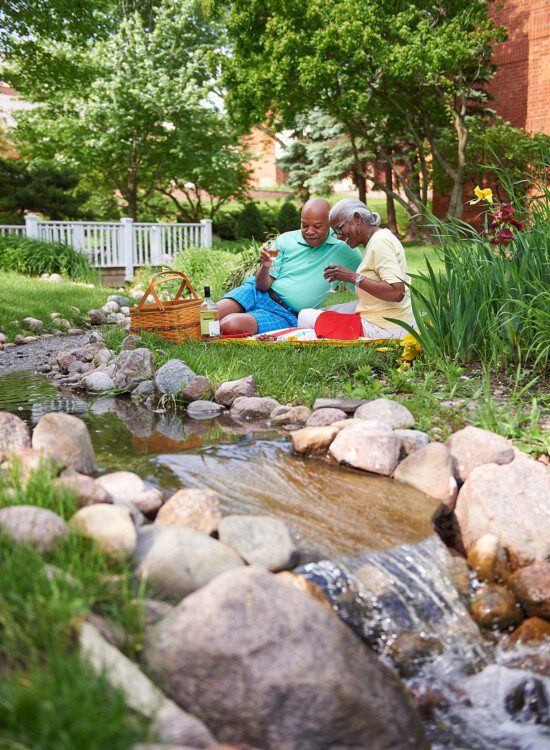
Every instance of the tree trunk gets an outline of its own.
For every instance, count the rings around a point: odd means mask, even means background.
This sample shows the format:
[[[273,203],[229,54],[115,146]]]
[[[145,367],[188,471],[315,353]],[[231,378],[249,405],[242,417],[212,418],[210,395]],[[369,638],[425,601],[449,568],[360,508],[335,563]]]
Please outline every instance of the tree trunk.
[[[454,123],[457,136],[457,169],[451,193],[449,206],[447,214],[447,218],[455,217],[461,218],[464,210],[463,199],[464,178],[466,163],[466,149],[468,138],[468,130],[466,122],[466,118],[467,104],[465,95],[463,93],[460,98],[460,105],[455,113],[454,119]]]
[[[387,221],[389,228],[398,238],[399,236],[396,218],[395,205],[394,199],[390,192],[386,192]],[[386,162],[384,165],[386,186],[392,191],[393,186],[392,168],[390,164]]]
[[[415,217],[410,216],[408,222],[407,231],[405,241],[412,241],[416,240],[416,233],[417,229]]]

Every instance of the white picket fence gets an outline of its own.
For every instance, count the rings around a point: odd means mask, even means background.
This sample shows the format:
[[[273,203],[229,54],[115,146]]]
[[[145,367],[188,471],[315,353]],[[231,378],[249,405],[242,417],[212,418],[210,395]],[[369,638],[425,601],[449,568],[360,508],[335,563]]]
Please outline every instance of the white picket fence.
[[[33,215],[27,215],[25,225],[0,225],[0,235],[18,235],[53,242],[61,242],[87,254],[93,266],[99,268],[125,268],[125,280],[132,280],[136,266],[170,264],[178,253],[192,246],[212,248],[212,220],[203,220],[199,223],[151,223],[135,222],[129,218],[123,218],[118,222],[44,221]]]

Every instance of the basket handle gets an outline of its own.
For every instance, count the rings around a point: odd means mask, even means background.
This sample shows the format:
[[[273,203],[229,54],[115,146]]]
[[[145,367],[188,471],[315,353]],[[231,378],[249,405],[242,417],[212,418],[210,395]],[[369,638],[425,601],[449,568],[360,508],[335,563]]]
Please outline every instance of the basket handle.
[[[171,270],[161,271],[157,273],[152,277],[144,294],[137,307],[138,311],[142,309],[149,294],[152,294],[162,313],[165,309],[156,292],[156,287],[165,282],[172,280],[181,280],[181,284],[178,291],[175,296],[173,301],[179,300],[185,288],[187,288],[194,299],[198,300],[200,298],[187,276],[181,272],[170,269]]]

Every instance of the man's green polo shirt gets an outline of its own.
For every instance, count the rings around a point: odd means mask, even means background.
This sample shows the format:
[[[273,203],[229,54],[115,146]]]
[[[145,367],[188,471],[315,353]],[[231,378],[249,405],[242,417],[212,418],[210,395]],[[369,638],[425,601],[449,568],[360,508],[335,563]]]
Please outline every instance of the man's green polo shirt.
[[[317,308],[323,303],[330,289],[330,283],[322,277],[324,269],[328,264],[340,265],[355,271],[363,257],[359,250],[350,248],[346,243],[338,240],[331,231],[322,245],[311,248],[303,238],[300,230],[283,233],[274,241],[273,246],[281,249],[269,272],[275,280],[270,288],[297,312],[305,308]]]

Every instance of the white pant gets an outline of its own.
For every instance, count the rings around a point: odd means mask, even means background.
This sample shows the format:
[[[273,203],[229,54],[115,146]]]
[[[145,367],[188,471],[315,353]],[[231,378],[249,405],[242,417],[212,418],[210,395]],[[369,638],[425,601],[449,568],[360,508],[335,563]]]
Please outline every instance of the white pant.
[[[357,300],[345,303],[336,305],[321,309],[315,309],[311,308],[300,310],[298,317],[298,327],[305,328],[315,328],[315,323],[320,314],[326,311],[331,311],[340,313],[353,314],[357,306]],[[382,328],[362,317],[363,337],[370,339],[400,339],[407,335],[407,331],[400,327],[388,329]]]

